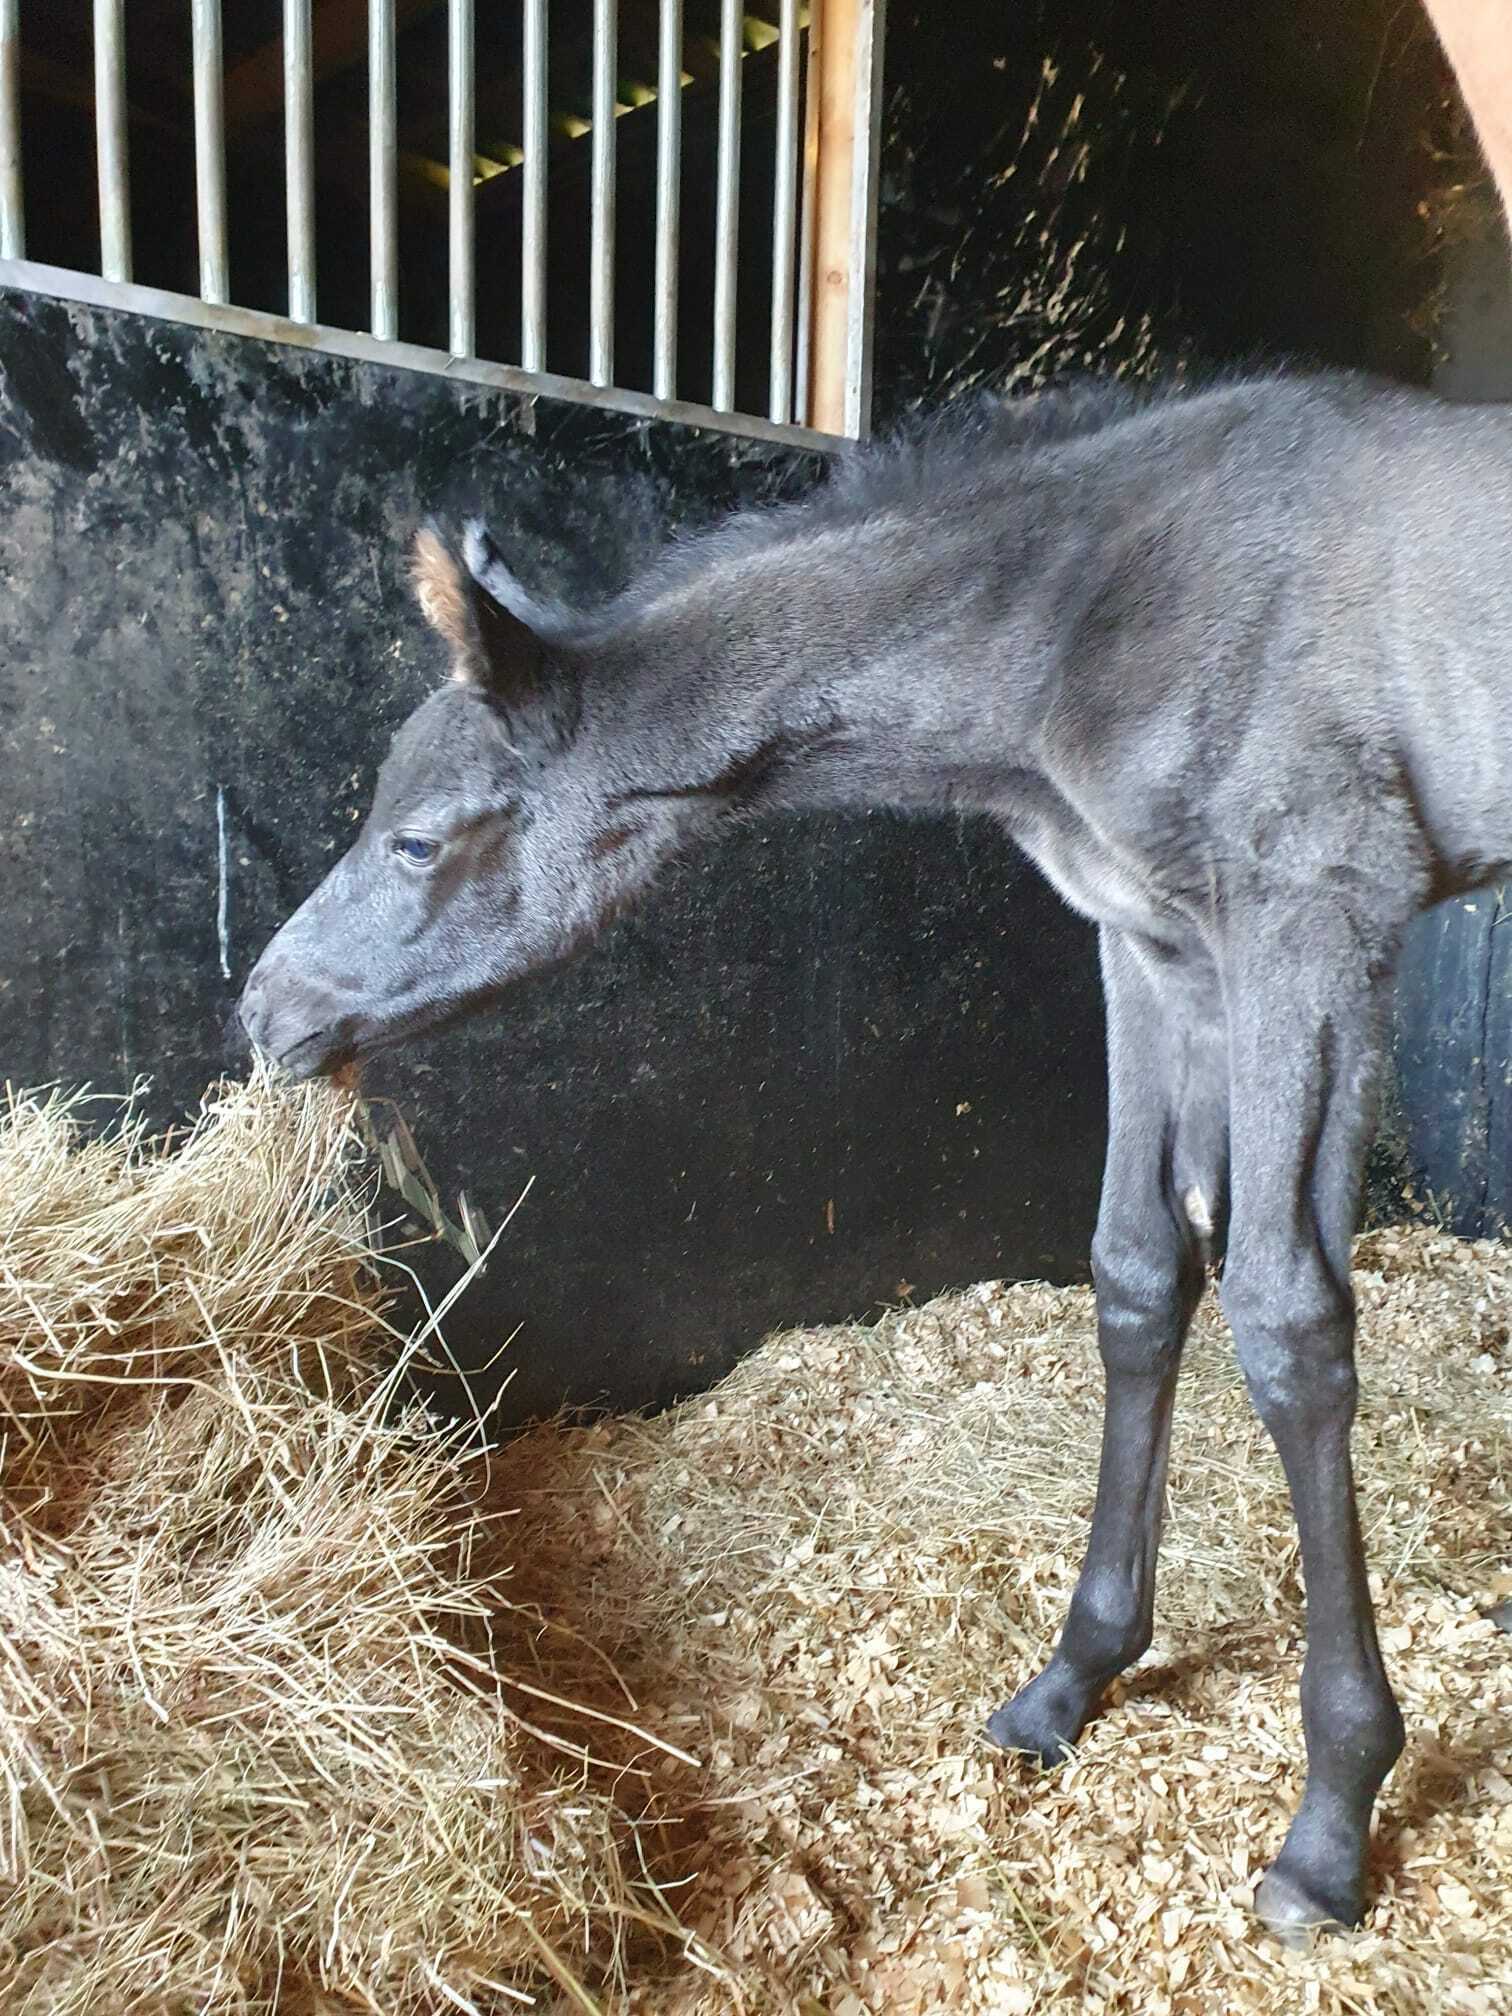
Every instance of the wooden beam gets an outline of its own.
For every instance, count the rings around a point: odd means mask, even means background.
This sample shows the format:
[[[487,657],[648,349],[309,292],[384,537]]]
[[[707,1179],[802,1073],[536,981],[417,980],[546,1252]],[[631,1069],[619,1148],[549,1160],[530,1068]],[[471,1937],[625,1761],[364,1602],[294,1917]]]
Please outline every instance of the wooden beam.
[[[228,137],[243,136],[281,116],[283,105],[283,45],[281,36],[263,44],[229,70],[225,87],[225,126]],[[318,83],[367,61],[368,0],[319,0],[313,11],[311,34],[313,79]],[[438,6],[441,0],[395,0],[395,33],[401,32]]]
[[[814,181],[812,336],[807,420],[812,427],[838,434],[844,431],[844,393],[849,316],[852,160],[854,156],[857,47],[860,0],[815,0],[811,23],[813,78],[817,87],[817,127]]]
[[[814,0],[811,19],[811,88],[816,94],[812,176],[809,375],[806,421],[829,434],[855,435],[865,431],[870,397],[870,295],[874,263],[875,190],[872,186],[878,112],[883,0]]]

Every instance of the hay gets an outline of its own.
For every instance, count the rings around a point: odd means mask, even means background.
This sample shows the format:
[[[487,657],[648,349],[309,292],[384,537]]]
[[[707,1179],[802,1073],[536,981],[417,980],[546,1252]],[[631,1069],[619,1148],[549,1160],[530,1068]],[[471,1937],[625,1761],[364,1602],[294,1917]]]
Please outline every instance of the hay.
[[[644,1758],[664,1754],[623,1722],[623,1696],[605,1665],[567,1644],[582,1687],[582,1712],[553,1709],[552,1635],[508,1600],[500,1535],[469,1500],[479,1459],[403,1404],[403,1364],[379,1369],[384,1336],[345,1097],[314,1092],[277,1098],[263,1084],[224,1092],[175,1154],[131,1122],[99,1140],[80,1136],[75,1101],[12,1099],[0,1130],[0,1422],[4,1429],[0,1575],[0,2006],[11,2016],[115,2016],[115,2012],[419,2011],[520,2006],[544,1981],[591,2010],[579,1965],[613,1986],[639,1933],[683,1937],[640,1873],[639,1835],[657,1824]]]
[[[1301,1607],[1294,1536],[1277,1463],[1246,1404],[1216,1312],[1201,1314],[1179,1413],[1157,1643],[1063,1772],[1041,1776],[980,1743],[984,1714],[1038,1663],[1068,1600],[1093,1492],[1100,1391],[1085,1292],[985,1287],[879,1323],[774,1338],[713,1393],[658,1418],[541,1429],[491,1456],[408,1407],[370,1255],[362,1161],[340,1096],[223,1092],[176,1154],[132,1131],[86,1141],[66,1101],[14,1101],[0,1126],[0,1883],[0,2004],[7,2016],[295,2012],[609,2008],[655,2016],[863,2016],[864,2011],[1385,2012],[1512,2011],[1512,1651],[1478,1606],[1511,1590],[1512,1250],[1399,1231],[1362,1241],[1362,1510],[1411,1746],[1385,1797],[1369,1926],[1294,1955],[1254,1941],[1243,1907],[1299,1790]]]

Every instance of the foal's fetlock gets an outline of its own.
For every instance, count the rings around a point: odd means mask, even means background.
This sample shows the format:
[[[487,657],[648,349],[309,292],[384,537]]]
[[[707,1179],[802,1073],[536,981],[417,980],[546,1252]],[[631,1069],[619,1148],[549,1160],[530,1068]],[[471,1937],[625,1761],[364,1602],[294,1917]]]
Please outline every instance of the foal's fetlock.
[[[1100,1587],[1084,1578],[1072,1602],[1058,1647],[1058,1658],[1074,1672],[1085,1677],[1095,1695],[1146,1653],[1153,1639],[1153,1624],[1148,1605],[1140,1605],[1137,1593],[1125,1586]]]
[[[1345,1847],[1368,1829],[1375,1798],[1406,1746],[1406,1729],[1401,1709],[1382,1674],[1314,1682],[1311,1672],[1304,1667],[1302,1702],[1309,1761],[1308,1787],[1294,1833],[1312,1824],[1333,1830],[1335,1848]]]
[[[998,1747],[1032,1756],[1047,1768],[1062,1763],[1080,1735],[1101,1690],[1089,1684],[1056,1658],[1037,1676],[991,1716],[986,1726],[987,1737]]]
[[[1147,1608],[1124,1579],[1095,1571],[1080,1581],[1055,1653],[1043,1671],[989,1719],[987,1734],[1000,1747],[1033,1754],[1046,1766],[1059,1763],[1076,1742],[1107,1686],[1148,1649],[1153,1632]]]

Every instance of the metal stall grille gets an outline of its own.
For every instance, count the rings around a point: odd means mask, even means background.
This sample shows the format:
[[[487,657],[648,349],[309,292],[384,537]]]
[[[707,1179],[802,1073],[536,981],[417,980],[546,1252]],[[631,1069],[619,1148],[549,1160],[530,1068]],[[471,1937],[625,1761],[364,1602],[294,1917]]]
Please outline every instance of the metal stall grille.
[[[554,102],[553,50],[569,1],[446,0],[283,0],[276,41],[235,57],[252,11],[239,0],[176,0],[187,13],[186,76],[163,87],[181,96],[192,141],[195,291],[154,284],[133,255],[133,170],[144,163],[132,38],[151,34],[164,0],[80,0],[87,67],[79,91],[93,121],[99,267],[28,255],[28,233],[50,198],[24,172],[32,90],[60,67],[30,45],[31,0],[0,0],[0,284],[480,382],[759,436],[811,441],[864,436],[868,423],[883,0],[579,0],[592,63],[583,118]],[[325,78],[341,45],[365,104],[342,100],[347,127],[361,120],[368,247],[365,304],[322,319],[329,246],[316,235]],[[237,295],[237,188],[228,196],[228,142],[244,125],[244,79],[255,68],[282,132],[284,312]],[[411,287],[439,292],[437,270],[407,281],[400,206],[418,174],[436,203],[429,234],[444,265],[445,319],[431,344],[403,339]],[[507,175],[518,260],[517,331],[510,342],[480,309],[480,287],[493,283],[494,242],[479,227]],[[444,130],[429,161],[407,148],[400,112],[418,92],[404,49],[419,23],[445,79]],[[623,123],[631,113],[654,146],[654,200],[643,229],[624,213]],[[518,140],[498,138],[499,80],[485,67],[506,10],[518,50]],[[578,139],[588,173],[578,246],[551,209],[565,133]],[[547,368],[563,306],[587,320],[583,375]],[[769,253],[753,245],[747,185],[754,169],[769,187]],[[636,262],[635,314],[652,273],[643,342],[626,343],[626,243]],[[686,140],[697,94],[705,86],[711,104],[705,158],[691,161]],[[746,78],[761,69],[764,123],[753,126]],[[690,311],[708,320],[690,333]]]

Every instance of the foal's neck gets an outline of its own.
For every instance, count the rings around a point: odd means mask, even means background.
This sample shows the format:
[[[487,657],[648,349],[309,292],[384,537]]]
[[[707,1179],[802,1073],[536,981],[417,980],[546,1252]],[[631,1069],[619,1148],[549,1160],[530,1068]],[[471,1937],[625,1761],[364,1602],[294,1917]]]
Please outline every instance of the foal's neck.
[[[617,667],[602,709],[606,737],[643,777],[669,789],[737,775],[753,808],[789,810],[876,807],[976,809],[992,802],[994,779],[1028,763],[1054,661],[1049,583],[1026,595],[1024,582],[1045,573],[1043,534],[1026,535],[1018,513],[915,509],[839,523],[794,511],[779,535],[763,542],[719,544],[652,589],[614,640]]]

